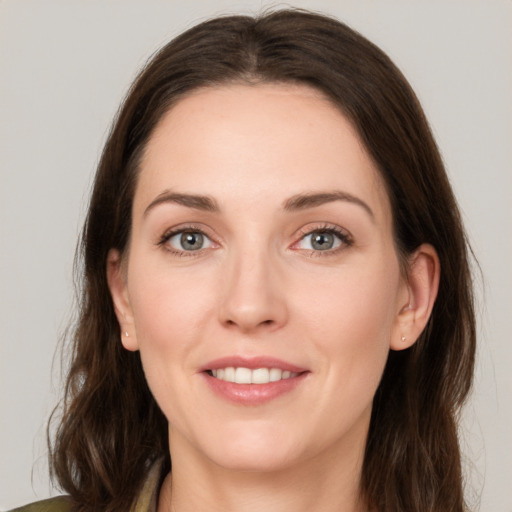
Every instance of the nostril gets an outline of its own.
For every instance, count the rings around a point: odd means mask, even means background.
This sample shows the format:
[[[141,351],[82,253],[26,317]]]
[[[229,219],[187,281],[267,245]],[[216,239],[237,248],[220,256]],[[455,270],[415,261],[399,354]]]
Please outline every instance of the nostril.
[[[275,320],[271,319],[263,320],[258,322],[250,323],[250,325],[247,325],[242,322],[238,322],[232,319],[226,319],[224,325],[231,328],[236,327],[242,328],[243,330],[248,329],[252,329],[260,327],[271,327],[277,324]]]

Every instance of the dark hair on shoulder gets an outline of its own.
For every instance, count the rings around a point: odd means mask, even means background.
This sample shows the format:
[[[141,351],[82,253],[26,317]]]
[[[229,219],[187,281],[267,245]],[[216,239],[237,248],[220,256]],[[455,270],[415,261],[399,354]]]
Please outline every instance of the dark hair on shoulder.
[[[125,252],[131,228],[131,210],[140,157],[158,121],[181,97],[198,88],[236,82],[254,84],[264,82],[306,84],[324,93],[353,124],[383,177],[391,201],[396,248],[402,262],[421,244],[429,243],[437,250],[441,267],[441,280],[437,299],[429,323],[417,342],[409,349],[391,353],[375,398],[361,480],[361,495],[371,508],[383,512],[465,511],[457,427],[458,413],[471,387],[475,347],[475,322],[468,246],[458,209],[438,150],[418,100],[402,74],[381,50],[349,27],[330,17],[300,10],[279,10],[255,17],[243,16],[219,17],[193,27],[166,45],[153,57],[135,81],[117,115],[100,160],[81,241],[79,267],[81,278],[79,317],[74,334],[70,366],[60,420],[54,432],[50,419],[50,463],[53,477],[72,498],[78,511],[128,511],[152,462],[162,457],[170,470],[166,420],[148,389],[138,352],[124,351],[106,277],[107,253],[112,247]]]

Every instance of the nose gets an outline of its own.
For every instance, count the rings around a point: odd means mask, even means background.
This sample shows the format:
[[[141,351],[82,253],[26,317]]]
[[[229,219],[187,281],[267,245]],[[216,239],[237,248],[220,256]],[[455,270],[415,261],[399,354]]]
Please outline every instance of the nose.
[[[264,251],[253,252],[248,250],[225,261],[226,265],[219,308],[219,319],[224,326],[238,329],[242,332],[247,333],[264,330],[275,330],[281,327],[287,322],[288,314],[285,289],[280,270],[269,254]]]

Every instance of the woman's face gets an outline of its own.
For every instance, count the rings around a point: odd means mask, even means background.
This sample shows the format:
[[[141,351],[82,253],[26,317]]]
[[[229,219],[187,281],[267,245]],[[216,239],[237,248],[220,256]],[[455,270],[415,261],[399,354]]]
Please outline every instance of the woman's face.
[[[391,340],[401,336],[398,314],[408,304],[408,288],[401,275],[392,235],[392,214],[383,182],[352,126],[340,112],[319,93],[304,86],[267,84],[254,86],[234,85],[198,90],[172,108],[159,123],[146,148],[134,200],[131,240],[120,285],[112,287],[128,350],[139,350],[150,388],[169,422],[171,454],[188,454],[226,468],[251,470],[284,468],[315,458],[342,455],[357,464],[363,451],[369,424],[372,401],[386,362]]]

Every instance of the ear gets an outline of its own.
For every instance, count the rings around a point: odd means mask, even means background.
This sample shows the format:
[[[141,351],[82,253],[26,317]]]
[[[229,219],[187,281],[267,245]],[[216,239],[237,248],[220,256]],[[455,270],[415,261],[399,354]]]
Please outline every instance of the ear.
[[[126,273],[119,251],[115,249],[111,249],[108,254],[106,271],[108,284],[112,298],[115,312],[120,328],[121,341],[125,349],[132,351],[138,350],[138,346],[131,305],[130,304],[127,286]]]
[[[436,251],[430,244],[423,244],[413,253],[409,260],[407,276],[403,291],[399,296],[398,311],[390,345],[391,350],[400,350],[411,347],[422,333],[430,317],[438,291],[440,275],[440,262]]]

